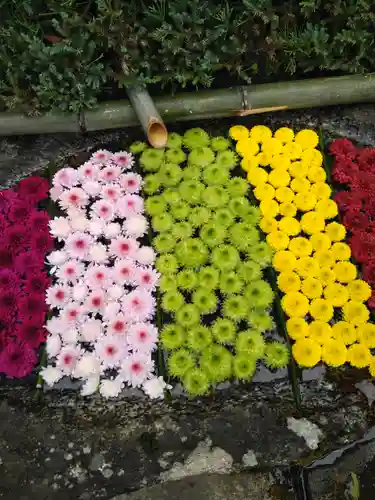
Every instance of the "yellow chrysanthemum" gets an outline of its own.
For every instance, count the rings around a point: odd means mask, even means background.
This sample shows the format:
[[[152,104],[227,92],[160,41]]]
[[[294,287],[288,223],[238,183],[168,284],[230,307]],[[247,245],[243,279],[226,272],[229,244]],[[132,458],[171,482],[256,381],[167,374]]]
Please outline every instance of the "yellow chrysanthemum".
[[[300,211],[307,212],[313,210],[317,202],[317,201],[316,197],[309,192],[305,193],[300,193],[296,194],[294,202],[296,206]]]
[[[279,205],[280,214],[284,216],[294,217],[296,215],[297,211],[297,209],[294,203],[295,202],[284,202]]]
[[[294,344],[292,348],[292,353],[294,358],[298,364],[303,367],[309,368],[313,367],[319,363],[321,359],[321,348],[319,344],[315,341],[311,339],[307,338],[306,339],[298,339]]]
[[[318,150],[314,148],[308,148],[303,151],[301,155],[301,161],[305,162],[306,163],[311,167],[318,167],[322,166],[323,162],[323,157],[322,153]]]
[[[270,139],[265,139],[262,144],[262,151],[263,151],[273,156],[281,154],[283,150],[283,145],[281,141],[276,138],[268,138]]]
[[[325,182],[317,182],[313,184],[312,183],[310,190],[311,193],[316,196],[318,200],[322,200],[329,199],[332,191],[329,185]]]
[[[293,141],[294,139],[294,132],[291,128],[285,127],[281,127],[274,133],[274,137],[283,143],[289,143]]]
[[[273,232],[269,233],[266,238],[267,242],[271,247],[277,251],[286,249],[288,247],[289,243],[289,237],[284,233],[278,230]]]
[[[371,323],[366,323],[359,325],[357,328],[357,337],[360,343],[361,343],[370,349],[375,348],[375,325]]]
[[[259,167],[259,158],[258,160],[257,156],[245,156],[241,161],[241,165],[242,169],[248,172],[255,168]],[[268,176],[266,179],[267,180]]]
[[[305,317],[309,310],[309,301],[304,295],[299,292],[290,292],[285,295],[282,299],[281,303],[282,307],[286,314],[290,317]]]
[[[350,298],[350,299],[361,302],[366,302],[371,296],[372,292],[371,288],[368,283],[359,279],[357,279],[352,281],[347,284],[347,288]]]
[[[349,259],[351,255],[351,251],[350,246],[345,243],[339,242],[337,242],[333,244],[331,249],[334,256],[337,261],[344,261],[349,260]]]
[[[342,283],[348,283],[351,281],[355,280],[357,275],[357,270],[356,266],[349,262],[345,261],[340,261],[342,262],[338,262],[334,265],[333,270],[335,272],[337,280]]]
[[[290,176],[286,170],[278,168],[271,171],[268,178],[268,182],[274,186],[275,188],[286,187],[290,184]]]
[[[330,199],[322,199],[317,202],[315,209],[318,212],[326,219],[331,219],[337,216],[338,214],[338,210],[337,205],[335,201]]]
[[[314,234],[310,237],[310,241],[313,247],[314,251],[325,251],[331,248],[331,241],[329,237],[326,233],[321,233],[317,232],[319,233]]]
[[[301,292],[303,293],[310,299],[320,298],[322,294],[323,290],[323,288],[320,282],[320,281],[315,278],[311,277],[307,277],[302,283],[301,288]]]
[[[230,128],[229,133],[230,137],[236,141],[238,141],[242,139],[247,139],[245,138],[249,137],[249,132],[248,128],[242,125],[235,125]]]
[[[346,287],[337,283],[331,283],[325,287],[324,292],[324,296],[327,300],[331,302],[334,307],[342,307],[349,299],[349,295],[348,291]]]
[[[342,308],[344,316],[344,320],[356,326],[362,324],[366,323],[369,319],[369,311],[366,306],[362,303],[357,301],[349,300]]]
[[[327,267],[320,267],[319,271],[317,275],[317,279],[321,282],[323,286],[326,286],[336,281],[336,277],[334,272],[333,272],[331,268]]]
[[[260,201],[270,201],[274,199],[275,193],[275,189],[270,184],[266,183],[257,186],[254,190],[254,196]]]
[[[340,340],[341,339],[346,345],[350,345],[357,341],[357,333],[355,327],[351,324],[345,321],[339,321],[332,326],[332,333],[333,337]]]
[[[268,167],[270,164],[272,160],[272,156],[268,153],[264,151],[261,151],[257,156],[259,163],[260,166],[264,167]]]
[[[291,318],[287,320],[286,325],[287,330],[289,337],[295,340],[301,339],[307,336],[308,334],[309,328],[307,322],[302,318]]]
[[[281,187],[277,189],[276,188],[275,198],[280,202],[292,202],[294,199],[294,192],[288,187]]]
[[[372,358],[368,366],[371,377],[375,378],[375,358],[373,355]]]
[[[308,129],[303,129],[295,135],[295,143],[300,144],[303,150],[311,148],[316,148],[319,142],[319,138],[317,133],[315,131]]]
[[[311,184],[310,183],[307,179],[303,178],[295,178],[291,181],[290,185],[291,189],[296,193],[309,193]]]
[[[261,201],[259,206],[261,211],[262,215],[268,217],[276,217],[276,216],[279,212],[279,207],[278,203],[274,200],[267,199]]]
[[[301,282],[299,276],[294,272],[281,272],[278,277],[277,279],[277,283],[279,288],[283,293],[298,292],[300,288],[301,284]]]
[[[310,255],[311,255],[313,249],[311,244],[309,240],[307,238],[301,237],[296,237],[291,240],[289,246],[289,250],[297,257],[306,257]]]
[[[237,142],[236,147],[236,152],[240,154],[242,157],[251,156],[256,156],[259,151],[259,146],[257,142],[250,138],[245,138],[247,139],[242,139]]]
[[[300,158],[301,158],[302,152],[302,146],[294,141],[286,144],[285,145],[283,149],[283,153],[288,156],[291,160],[296,160]]]
[[[333,307],[331,303],[325,299],[318,298],[313,300],[310,305],[310,313],[313,318],[317,320],[325,321],[326,322],[330,321],[333,316],[334,311]]]
[[[295,161],[293,162],[292,162],[289,168],[289,172],[291,176],[297,179],[304,179],[307,175],[309,170],[308,166],[300,161]]]
[[[326,173],[323,167],[310,167],[307,175],[308,179],[313,183],[324,183],[326,180]]]
[[[329,248],[328,250],[317,251],[314,253],[314,257],[319,263],[320,267],[332,267],[334,266],[336,261],[335,260],[332,252]]]
[[[297,260],[294,254],[288,250],[282,250],[274,253],[272,264],[275,269],[280,272],[292,272],[296,266]]]
[[[312,321],[309,325],[308,336],[319,344],[321,345],[326,341],[331,338],[332,338],[332,334],[331,327],[327,322],[318,320]]]
[[[318,263],[314,258],[310,257],[301,257],[301,258],[297,260],[296,267],[296,271],[301,277],[306,278],[312,278],[317,276],[319,272],[319,265]]]
[[[326,232],[329,236],[332,241],[341,241],[345,238],[346,234],[346,230],[344,226],[343,225],[336,222],[332,222],[327,225],[325,229]]]
[[[294,236],[298,235],[301,231],[300,222],[299,224],[298,220],[292,217],[284,217],[280,219],[279,224],[279,230],[286,233],[287,235]]]
[[[363,368],[369,365],[372,361],[372,356],[370,351],[368,347],[362,344],[353,344],[348,348],[348,352],[347,359],[351,365],[357,368]]]
[[[288,170],[291,164],[291,161],[288,156],[287,156],[283,154],[277,154],[272,157],[270,164],[271,169],[276,169],[280,168],[286,170]]]
[[[259,225],[260,229],[266,234],[278,230],[278,221],[274,218],[267,217],[263,217],[260,222]]]
[[[343,341],[336,339],[327,339],[322,346],[322,359],[327,365],[335,367],[341,366],[345,364],[347,360],[348,352],[347,354],[347,349]]]
[[[262,168],[256,167],[258,166],[253,166],[247,170],[247,180],[254,186],[264,185],[267,182],[268,178],[268,173]]]
[[[272,131],[268,127],[261,125],[256,125],[250,129],[250,137],[256,141],[260,143],[262,143],[266,140],[271,138],[272,136]]]
[[[325,226],[325,222],[324,217],[320,214],[314,211],[311,211],[304,214],[303,215],[300,222],[302,230],[306,233],[312,235],[316,233],[319,233],[323,231]]]

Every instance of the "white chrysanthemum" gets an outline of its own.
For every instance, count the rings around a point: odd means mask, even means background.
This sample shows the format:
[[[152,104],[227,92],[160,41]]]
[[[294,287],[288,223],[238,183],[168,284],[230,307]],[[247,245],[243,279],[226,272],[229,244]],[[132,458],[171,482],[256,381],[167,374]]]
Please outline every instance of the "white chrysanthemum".
[[[162,377],[154,377],[144,382],[142,388],[146,395],[152,399],[164,399],[164,391],[172,389],[171,385],[166,384]]]
[[[86,379],[91,377],[94,375],[96,376],[100,374],[101,365],[100,361],[95,354],[91,353],[86,353],[79,359],[76,365],[73,376],[77,378],[82,378]]]
[[[81,389],[81,395],[84,396],[88,396],[94,394],[98,389],[100,379],[99,375],[93,375],[87,379]]]
[[[117,397],[122,390],[123,388],[123,383],[121,380],[115,379],[113,380],[103,380],[100,384],[99,391],[102,396],[106,398],[112,398]]]
[[[57,334],[52,335],[48,336],[46,344],[46,351],[49,357],[56,357],[59,353],[61,349],[62,345],[60,336]]]
[[[80,326],[80,334],[84,342],[95,342],[102,334],[102,322],[96,318],[88,320]]]
[[[109,239],[114,238],[117,236],[119,236],[121,233],[121,225],[118,223],[110,223],[106,225],[104,229],[104,236]]]
[[[59,240],[62,240],[69,236],[69,235],[72,231],[72,228],[68,219],[69,218],[63,217],[55,217],[55,218],[49,221],[49,225],[50,233],[51,235]]]
[[[97,243],[93,245],[92,245],[89,250],[88,259],[95,263],[99,264],[103,264],[107,262],[108,260],[108,256],[107,247],[101,243]]]
[[[80,216],[70,219],[70,224],[73,230],[76,231],[85,231],[88,229],[90,221],[85,217],[85,216],[81,215]]]
[[[62,378],[64,374],[61,370],[55,367],[51,366],[48,366],[41,369],[40,373],[45,382],[50,386],[52,386]]]
[[[126,234],[132,237],[139,238],[147,232],[148,226],[147,218],[141,215],[136,215],[138,216],[133,216],[126,219],[123,225],[123,229]]]
[[[56,251],[51,252],[47,258],[47,260],[51,266],[59,266],[63,264],[68,258],[68,254],[64,251],[60,250],[56,250]]]
[[[141,264],[145,265],[149,265],[153,264],[156,258],[156,256],[155,252],[152,248],[147,246],[142,246],[144,247],[139,248],[136,255],[136,260]]]

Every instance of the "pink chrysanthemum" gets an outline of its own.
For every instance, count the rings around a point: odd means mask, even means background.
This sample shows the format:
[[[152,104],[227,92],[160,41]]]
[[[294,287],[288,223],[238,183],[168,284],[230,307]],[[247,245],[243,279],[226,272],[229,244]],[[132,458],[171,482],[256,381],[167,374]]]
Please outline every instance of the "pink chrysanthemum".
[[[84,284],[81,280],[80,282],[73,286],[72,289],[72,297],[74,301],[79,302],[83,302],[86,298],[88,294],[89,290],[85,283]]]
[[[78,168],[77,173],[78,171],[78,176],[82,183],[89,180],[96,180],[98,177],[100,169],[98,165],[92,162],[88,161],[89,162],[86,162]]]
[[[121,236],[111,240],[110,247],[110,252],[115,256],[119,258],[134,258],[137,253],[139,247],[139,243],[133,238],[123,237]]]
[[[50,192],[49,190],[49,195],[52,201],[57,202],[60,197],[64,191],[64,189],[62,186],[58,185],[59,186],[55,186],[51,187]]]
[[[101,196],[105,199],[114,202],[118,200],[121,196],[122,195],[122,191],[120,187],[118,185],[114,184],[107,184],[102,187],[101,192]]]
[[[155,290],[160,275],[157,271],[150,267],[149,268],[145,267],[139,267],[136,271],[135,279],[135,283],[142,289],[151,290]]]
[[[121,306],[119,302],[117,301],[109,301],[105,306],[102,312],[101,312],[103,320],[106,322],[110,321],[116,316],[121,313],[120,312]]]
[[[59,279],[68,282],[73,283],[77,281],[82,277],[84,270],[84,266],[81,262],[72,259],[67,261],[57,270],[56,274]]]
[[[103,266],[93,266],[88,268],[85,275],[85,283],[92,289],[103,288],[107,288],[112,282],[111,273],[111,269],[107,267],[102,265]]]
[[[78,360],[81,355],[81,350],[77,346],[70,345],[63,347],[57,357],[56,362],[56,367],[63,371],[65,375],[70,375],[74,371],[76,364]]]
[[[78,181],[78,172],[74,169],[70,167],[65,167],[67,168],[60,169],[54,176],[53,181],[53,185],[58,187],[59,186],[63,186],[67,188],[70,188],[76,185]]]
[[[99,338],[95,345],[95,352],[101,361],[103,368],[113,368],[120,365],[127,353],[126,345],[124,337],[117,336],[113,335],[107,335]]]
[[[139,192],[141,188],[143,183],[142,178],[139,174],[131,173],[125,173],[127,174],[122,174],[119,179],[119,182],[121,186],[125,191],[125,192],[130,194],[134,194]]]
[[[131,325],[128,332],[127,337],[129,348],[134,351],[150,352],[156,349],[156,345],[158,337],[158,332],[157,328],[150,323],[138,323]]]
[[[88,296],[85,302],[86,307],[89,313],[90,312],[99,312],[101,311],[105,308],[106,304],[106,298],[105,293],[101,290],[95,290]]]
[[[156,256],[155,252],[152,248],[147,246],[140,247],[135,257],[138,262],[143,265],[149,265],[153,264],[156,258]]]
[[[144,212],[144,206],[143,199],[139,195],[133,194],[127,194],[119,199],[116,204],[116,209],[119,216],[124,218],[132,216],[136,214],[140,214]]]
[[[67,253],[61,250],[57,250],[52,252],[47,256],[47,260],[51,266],[59,266],[63,264],[69,257]]]
[[[97,244],[92,245],[89,250],[89,254],[86,259],[92,262],[99,264],[103,264],[107,262],[108,258],[107,247],[101,243],[97,243]]]
[[[130,258],[121,259],[116,261],[113,270],[113,278],[115,282],[121,285],[126,284],[132,284],[136,276],[137,267],[134,261]]]
[[[93,217],[90,221],[89,225],[88,230],[90,234],[96,237],[103,235],[103,232],[106,225],[105,221],[97,217]]]
[[[111,160],[112,156],[113,156],[111,152],[107,150],[97,150],[96,152],[92,154],[91,159],[92,162],[96,164],[102,164],[106,162],[107,161]]]
[[[104,199],[100,200],[99,200],[92,205],[91,209],[93,214],[99,218],[103,219],[105,221],[110,221],[114,218],[115,214],[115,207],[114,203],[108,200],[102,200]]]
[[[123,225],[123,229],[125,233],[129,236],[136,238],[141,238],[147,232],[148,228],[148,223],[146,218],[142,215],[136,215],[128,218],[124,221]]]
[[[121,167],[113,165],[109,166],[107,166],[102,169],[99,174],[99,179],[100,179],[105,182],[112,182],[116,180],[119,176],[121,173]]]
[[[61,319],[68,324],[75,323],[79,322],[82,319],[84,311],[83,307],[78,303],[73,302],[69,303],[61,310],[60,315]]]
[[[82,189],[78,187],[74,187],[67,191],[66,191],[60,196],[59,201],[61,208],[66,210],[70,208],[80,208],[86,206],[89,200],[86,192]]]
[[[149,378],[152,376],[154,365],[150,355],[145,353],[140,352],[136,352],[127,357],[124,361],[121,366],[121,375],[125,381],[129,383],[132,387],[137,387],[141,385]]]
[[[124,287],[117,284],[114,284],[107,289],[108,297],[112,300],[119,300],[124,294]]]
[[[77,232],[72,234],[67,238],[66,243],[66,250],[70,257],[80,259],[84,259],[86,256],[93,242],[92,237],[85,233],[81,232]]]
[[[90,319],[83,323],[80,327],[80,334],[84,342],[95,342],[102,334],[102,321],[95,319]]]
[[[68,219],[64,217],[55,217],[55,218],[49,221],[50,234],[56,238],[60,240],[62,240],[68,237],[68,236],[72,231],[70,224]]]
[[[141,290],[134,290],[124,297],[123,302],[123,308],[124,312],[128,315],[131,322],[142,322],[147,320],[151,318],[154,312],[154,300],[150,292]]]
[[[70,224],[72,228],[73,231],[85,231],[88,229],[90,221],[87,219],[85,215],[78,215],[76,216],[71,218],[70,220]]]
[[[89,196],[94,197],[98,196],[101,190],[101,184],[98,182],[94,180],[88,180],[82,184],[82,188]]]
[[[47,289],[46,294],[46,303],[52,307],[63,307],[68,301],[70,297],[70,290],[68,286],[62,285],[55,285]]]
[[[107,333],[111,334],[112,335],[125,335],[128,329],[128,326],[126,318],[123,314],[118,314],[118,315],[110,319],[107,326]]]
[[[116,164],[124,169],[130,169],[134,164],[133,154],[123,151],[121,151],[116,153],[113,156],[113,160]]]
[[[63,333],[66,326],[66,323],[59,317],[53,317],[47,321],[44,328],[52,335],[58,335]]]

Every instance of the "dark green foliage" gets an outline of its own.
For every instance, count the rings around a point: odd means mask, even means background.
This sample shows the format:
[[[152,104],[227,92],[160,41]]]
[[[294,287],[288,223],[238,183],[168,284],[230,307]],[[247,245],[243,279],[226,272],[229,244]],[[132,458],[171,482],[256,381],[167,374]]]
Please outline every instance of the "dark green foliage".
[[[288,74],[355,73],[374,70],[375,62],[373,47],[375,19],[375,3],[370,0],[149,0],[0,0],[0,108],[19,109],[36,113],[53,108],[73,112],[94,106],[102,95],[112,88],[135,82],[170,84],[176,87],[183,87],[187,85],[210,86],[217,71],[228,71],[244,82],[256,73],[259,80],[286,78]]]

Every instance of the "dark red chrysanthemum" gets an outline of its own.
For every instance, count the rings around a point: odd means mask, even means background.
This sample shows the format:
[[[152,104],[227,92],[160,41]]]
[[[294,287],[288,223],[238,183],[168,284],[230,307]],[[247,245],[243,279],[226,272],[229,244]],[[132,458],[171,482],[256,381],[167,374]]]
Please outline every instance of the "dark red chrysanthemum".
[[[368,282],[370,285],[374,286],[375,284],[375,263],[373,262],[369,262],[371,263],[366,263],[363,267],[363,276],[364,280]]]
[[[14,334],[19,341],[26,344],[32,348],[37,348],[46,340],[47,332],[45,328],[43,328],[43,324],[33,318],[26,319],[21,323],[17,324],[15,329]]]
[[[51,278],[44,272],[40,272],[25,278],[24,285],[24,289],[25,293],[44,293],[47,288],[51,285]],[[0,276],[0,284],[1,282],[1,274]]]
[[[15,341],[8,341],[4,348],[0,354],[0,372],[4,373],[10,377],[19,378],[25,377],[26,375],[30,374],[37,362],[37,357],[34,349],[26,344],[19,343]]]
[[[15,203],[10,206],[8,213],[8,218],[11,222],[16,223],[23,223],[23,225],[29,216],[30,212],[30,205],[24,200],[17,200]]]
[[[341,211],[348,210],[353,210],[353,211],[361,209],[363,205],[362,196],[361,196],[355,192],[342,191],[335,194],[334,199],[338,206]]]
[[[329,149],[330,154],[339,157],[343,157],[351,159],[355,159],[357,154],[357,149],[351,141],[347,139],[336,139],[330,144]]]
[[[18,253],[18,252],[26,249],[28,245],[29,234],[26,228],[16,225],[10,227],[7,231],[4,236],[5,240],[5,245],[14,253]]]
[[[336,160],[333,166],[332,173],[332,177],[335,182],[342,184],[347,184],[354,179],[359,171],[355,163],[348,159],[344,159]]]
[[[21,198],[26,198],[31,201],[36,203],[44,199],[48,196],[49,185],[47,180],[37,176],[33,176],[25,179],[21,181],[18,185],[17,191]]]
[[[49,232],[49,225],[50,217],[47,212],[43,211],[38,211],[34,210],[29,217],[28,224],[30,228],[32,231]]]
[[[14,268],[16,272],[22,275],[33,272],[40,271],[44,266],[44,254],[34,251],[28,251],[26,252],[22,252],[14,258]]]
[[[26,295],[20,299],[18,306],[19,306],[19,311],[22,316],[27,317],[32,317],[35,315],[40,317],[40,315],[47,312],[48,308],[45,301],[45,296],[39,292],[38,294],[34,293],[35,294]]]
[[[356,230],[361,230],[366,231],[369,225],[369,220],[368,216],[361,212],[357,210],[348,210],[343,217],[343,222],[346,228],[350,229],[351,231]]]
[[[19,289],[21,286],[21,282],[19,274],[18,274],[12,270],[7,268],[1,268],[0,271],[0,289],[10,289],[14,288]]]
[[[13,266],[14,261],[14,257],[12,251],[8,248],[5,247],[5,242],[4,242],[0,240],[0,268],[8,267],[9,268]]]
[[[359,152],[356,160],[361,170],[368,171],[368,170],[372,170],[375,166],[375,148],[371,148],[369,147],[367,148],[362,148]]]
[[[33,251],[45,254],[51,251],[54,247],[54,240],[48,231],[43,232],[36,232],[32,237],[30,241],[30,246]]]
[[[14,314],[17,309],[20,297],[20,289],[10,289],[5,287],[5,288],[0,289],[0,308],[4,313],[6,315],[10,315]]]

